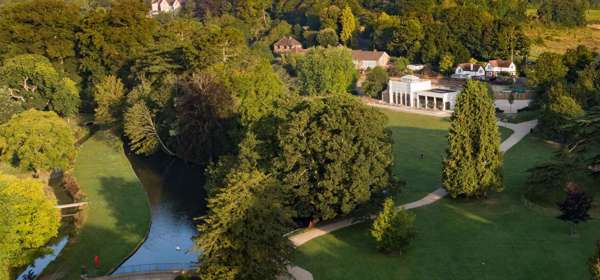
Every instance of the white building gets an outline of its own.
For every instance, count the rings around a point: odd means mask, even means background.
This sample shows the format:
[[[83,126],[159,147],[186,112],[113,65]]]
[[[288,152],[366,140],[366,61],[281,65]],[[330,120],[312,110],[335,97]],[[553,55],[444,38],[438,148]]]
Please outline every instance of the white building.
[[[510,60],[503,60],[498,59],[494,60],[490,60],[485,67],[486,76],[489,77],[496,77],[502,74],[503,73],[505,73],[510,76],[516,76],[517,74],[517,69],[515,64]]]
[[[387,68],[390,58],[390,56],[385,52],[374,51],[352,50],[352,59],[355,66],[358,70],[365,70],[379,66],[379,67]]]
[[[388,90],[382,94],[382,101],[390,104],[395,105],[413,108],[444,111],[449,110],[453,110],[455,105],[456,99],[458,92],[454,90],[438,88],[433,88],[430,80],[421,79],[418,77],[412,75],[408,75],[400,78],[390,78],[388,86]]]
[[[151,6],[151,10],[150,12],[152,15],[156,15],[160,13],[167,12],[173,13],[182,8],[185,3],[185,0],[153,0]]]
[[[469,63],[464,63],[458,65],[455,70],[455,74],[451,77],[455,78],[464,79],[481,79],[485,77],[485,72],[484,67],[481,66],[481,65]]]

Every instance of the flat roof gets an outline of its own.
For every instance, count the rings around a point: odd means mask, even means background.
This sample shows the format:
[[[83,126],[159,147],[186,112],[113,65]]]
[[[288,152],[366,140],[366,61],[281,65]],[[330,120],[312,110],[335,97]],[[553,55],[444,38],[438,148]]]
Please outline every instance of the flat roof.
[[[438,88],[435,88],[427,91],[430,91],[428,92],[439,93],[452,93],[457,91],[454,90]]]

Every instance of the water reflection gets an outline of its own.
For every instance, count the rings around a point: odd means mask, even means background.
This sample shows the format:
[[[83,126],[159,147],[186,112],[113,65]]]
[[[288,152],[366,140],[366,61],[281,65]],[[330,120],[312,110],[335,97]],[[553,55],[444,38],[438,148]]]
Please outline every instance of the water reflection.
[[[152,223],[147,239],[142,245],[116,272],[128,266],[163,263],[177,263],[196,262],[199,254],[194,249],[193,238],[197,233],[193,218],[201,216],[205,213],[205,194],[202,187],[204,180],[202,167],[186,164],[179,160],[162,156],[161,157],[143,158],[132,155],[128,155],[136,174],[142,183],[148,195],[151,207],[152,217]]]
[[[35,279],[37,275],[41,274],[41,273],[46,267],[49,263],[53,261],[64,248],[68,241],[68,237],[65,236],[57,242],[49,246],[50,249],[52,249],[52,253],[40,257],[34,260],[33,264],[29,265],[24,272],[20,274],[17,278],[19,280],[26,280]]]

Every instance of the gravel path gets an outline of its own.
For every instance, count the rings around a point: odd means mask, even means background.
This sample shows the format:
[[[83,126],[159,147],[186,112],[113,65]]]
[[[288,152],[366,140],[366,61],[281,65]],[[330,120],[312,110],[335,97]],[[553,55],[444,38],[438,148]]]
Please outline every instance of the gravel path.
[[[289,238],[296,247],[301,245],[311,240],[329,233],[352,225],[361,222],[359,221],[354,221],[350,218],[346,218],[341,220],[329,223],[305,230],[296,234],[291,235]],[[535,120],[517,124],[498,122],[498,125],[513,130],[513,134],[502,143],[500,149],[503,153],[507,151],[523,139],[537,124],[537,120]],[[446,189],[439,188],[419,200],[398,206],[398,208],[411,209],[422,207],[436,202],[447,195]]]

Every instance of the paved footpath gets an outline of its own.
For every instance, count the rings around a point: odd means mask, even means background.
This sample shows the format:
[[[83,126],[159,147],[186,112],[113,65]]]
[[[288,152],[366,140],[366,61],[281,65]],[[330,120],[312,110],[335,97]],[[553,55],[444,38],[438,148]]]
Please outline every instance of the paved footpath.
[[[329,223],[305,230],[299,233],[291,235],[289,238],[296,247],[297,247],[311,240],[329,233],[353,225],[362,221],[354,221],[350,218],[346,218],[341,220]],[[537,120],[536,120],[515,124],[498,122],[498,125],[513,130],[513,134],[502,143],[500,149],[503,153],[507,151],[523,139],[537,124]],[[446,189],[438,188],[421,199],[416,201],[399,206],[396,208],[412,209],[422,207],[436,202],[447,195]]]

